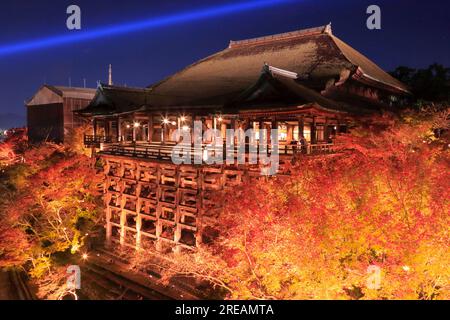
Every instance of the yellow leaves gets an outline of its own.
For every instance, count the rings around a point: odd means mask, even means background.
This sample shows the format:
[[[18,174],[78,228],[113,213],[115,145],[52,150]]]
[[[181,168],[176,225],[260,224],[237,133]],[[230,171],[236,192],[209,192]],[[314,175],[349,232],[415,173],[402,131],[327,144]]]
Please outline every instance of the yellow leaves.
[[[73,241],[71,247],[71,254],[74,254],[78,252],[80,248],[80,245],[75,241]]]
[[[32,260],[32,264],[33,266],[29,273],[31,277],[36,278],[40,278],[50,271],[51,265],[51,261],[49,257],[47,256],[40,256],[39,258],[35,259]]]
[[[27,162],[9,167],[6,177],[6,181],[0,181],[0,185],[7,184],[10,191],[11,200],[5,206],[1,206],[5,213],[5,217],[14,217],[14,221],[8,224],[9,231],[19,232],[27,246],[22,244],[18,245],[19,241],[8,243],[17,243],[17,247],[10,249],[24,252],[6,252],[11,263],[21,263],[25,260],[30,260],[34,263],[30,272],[33,277],[38,278],[46,276],[45,272],[54,269],[59,260],[52,259],[57,252],[60,260],[67,252],[76,253],[83,245],[84,235],[91,232],[98,213],[102,211],[102,202],[95,196],[99,193],[95,185],[101,179],[94,169],[89,166],[90,160],[85,157],[76,155],[57,145],[49,144],[26,150],[24,156]],[[0,249],[6,240],[0,237]],[[1,219],[3,227],[7,221]],[[25,226],[19,228],[15,225]]]

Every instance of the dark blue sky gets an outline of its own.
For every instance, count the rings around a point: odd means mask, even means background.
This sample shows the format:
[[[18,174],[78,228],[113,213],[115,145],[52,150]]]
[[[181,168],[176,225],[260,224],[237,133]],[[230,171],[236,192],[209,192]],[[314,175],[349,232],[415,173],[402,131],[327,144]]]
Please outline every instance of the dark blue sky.
[[[423,67],[435,62],[450,66],[450,0],[429,0],[425,1],[409,0],[298,0],[288,3],[260,9],[235,13],[121,35],[112,35],[98,39],[24,52],[0,57],[0,114],[7,113],[25,114],[24,102],[44,83],[59,85],[68,85],[70,76],[73,86],[82,86],[85,77],[89,87],[95,87],[97,80],[106,81],[108,64],[112,63],[114,83],[132,86],[145,86],[153,83],[195,61],[226,47],[230,39],[237,40],[322,25],[332,22],[334,34],[371,58],[387,71],[399,65]],[[82,31],[88,31],[94,28],[199,9],[206,7],[239,2],[231,0],[200,1],[190,0],[153,1],[135,0],[120,1],[104,0],[47,0],[33,1],[1,0],[0,5],[0,48],[8,44],[72,33],[66,29],[66,8],[71,4],[78,4],[82,10]],[[372,32],[366,28],[366,7],[371,4],[378,4],[382,10],[382,30]]]

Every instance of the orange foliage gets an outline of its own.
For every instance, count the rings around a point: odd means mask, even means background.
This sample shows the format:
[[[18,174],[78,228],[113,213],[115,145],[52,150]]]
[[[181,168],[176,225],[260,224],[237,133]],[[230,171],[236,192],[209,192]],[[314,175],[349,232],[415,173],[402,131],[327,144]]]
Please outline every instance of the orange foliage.
[[[27,133],[26,129],[12,129],[7,131],[8,133],[0,144],[0,168],[3,166],[7,166],[15,163],[20,161],[20,154],[24,151],[27,146]]]
[[[228,286],[233,288],[230,296],[234,298],[321,299],[450,299],[450,263],[449,244],[450,182],[448,141],[436,140],[428,122],[406,123],[387,117],[375,120],[368,128],[360,129],[338,139],[340,152],[332,156],[304,157],[292,168],[294,173],[291,178],[275,178],[249,182],[226,194],[224,211],[218,223],[222,231],[220,239],[215,246],[222,259],[227,262],[233,277],[229,277]],[[373,274],[366,272],[371,265],[381,269],[380,283],[375,288],[367,283]]]
[[[74,253],[80,250],[88,233],[95,227],[102,216],[101,185],[101,176],[93,166],[92,160],[87,157],[73,153],[62,146],[49,143],[45,143],[40,146],[27,149],[23,154],[23,162],[6,168],[1,181],[0,186],[5,192],[0,202],[1,211],[0,224],[5,231],[0,239],[0,264],[5,265],[19,265],[29,260],[33,266],[30,271],[32,276],[39,277],[46,273],[52,265],[51,258],[54,253]]]

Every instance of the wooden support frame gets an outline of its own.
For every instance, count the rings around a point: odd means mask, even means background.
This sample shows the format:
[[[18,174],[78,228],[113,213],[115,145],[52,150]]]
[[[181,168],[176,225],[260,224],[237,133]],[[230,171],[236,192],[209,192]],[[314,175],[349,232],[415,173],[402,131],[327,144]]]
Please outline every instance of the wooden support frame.
[[[184,249],[193,250],[202,243],[203,235],[203,229],[207,226],[214,225],[215,220],[222,210],[220,205],[215,201],[215,194],[226,188],[231,188],[236,186],[246,179],[260,177],[259,169],[248,166],[242,167],[175,165],[170,163],[158,161],[143,161],[139,159],[104,156],[106,223],[106,242],[109,246],[112,242],[138,249],[143,249],[143,243],[152,242],[156,249],[164,252],[169,248],[174,252],[179,252]]]

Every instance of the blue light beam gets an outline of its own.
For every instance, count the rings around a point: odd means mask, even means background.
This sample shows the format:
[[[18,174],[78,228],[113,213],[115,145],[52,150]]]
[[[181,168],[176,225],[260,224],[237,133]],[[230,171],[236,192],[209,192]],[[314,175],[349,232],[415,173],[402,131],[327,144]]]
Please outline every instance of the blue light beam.
[[[161,16],[129,23],[126,23],[93,29],[90,31],[71,31],[71,34],[62,35],[58,35],[41,39],[3,45],[0,46],[0,57],[28,51],[85,41],[113,35],[119,35],[146,29],[151,29],[176,24],[209,18],[222,15],[279,5],[285,3],[295,1],[293,0],[257,0],[255,1],[249,1],[241,3],[224,5],[215,7],[211,7],[169,15]]]

